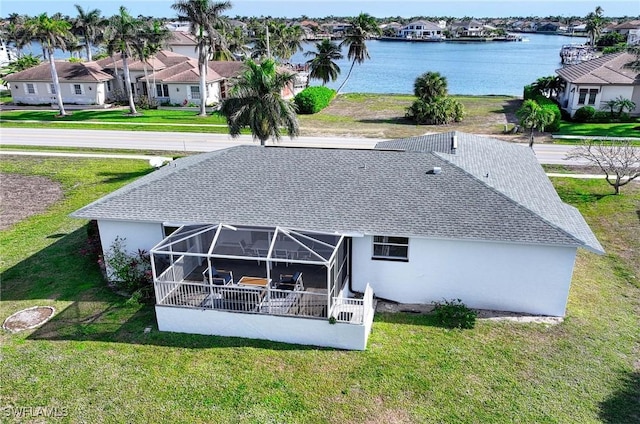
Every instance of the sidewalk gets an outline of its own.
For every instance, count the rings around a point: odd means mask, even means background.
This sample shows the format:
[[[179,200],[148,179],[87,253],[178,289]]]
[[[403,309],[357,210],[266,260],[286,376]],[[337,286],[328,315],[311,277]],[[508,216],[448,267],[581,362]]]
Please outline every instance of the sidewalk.
[[[117,125],[124,126],[128,125],[145,126],[156,126],[179,127],[217,127],[226,128],[227,124],[202,124],[180,123],[161,123],[127,122],[99,121],[75,121],[53,120],[49,121],[35,120],[7,120],[0,118],[0,123],[32,123],[75,124],[82,125],[86,124],[91,125]]]
[[[63,157],[92,158],[102,158],[123,159],[146,160],[148,161],[153,160],[158,161],[162,160],[162,163],[174,161],[172,157],[167,157],[146,155],[124,154],[79,153],[63,152],[41,152],[19,151],[14,151],[2,149],[0,151],[0,155],[36,156]]]

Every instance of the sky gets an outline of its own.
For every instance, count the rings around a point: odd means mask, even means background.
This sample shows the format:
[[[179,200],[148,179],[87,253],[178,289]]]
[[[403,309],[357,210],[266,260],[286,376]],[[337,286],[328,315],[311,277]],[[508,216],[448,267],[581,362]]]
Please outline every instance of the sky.
[[[640,16],[640,0],[601,0],[597,1],[583,0],[514,0],[506,1],[478,0],[454,0],[442,1],[420,0],[370,0],[366,1],[346,0],[304,0],[282,1],[254,0],[232,0],[232,9],[226,14],[231,17],[238,16],[263,16],[296,18],[305,15],[309,17],[342,16],[354,16],[363,11],[377,17],[399,16],[404,17],[420,16],[489,17],[524,16],[547,16],[551,15],[572,16],[584,16],[599,6],[603,8],[605,16]],[[57,12],[71,16],[77,15],[74,4],[80,4],[85,10],[97,8],[101,10],[103,15],[110,16],[116,13],[120,5],[125,5],[133,16],[174,17],[175,13],[171,8],[172,0],[0,0],[0,16],[5,17],[12,13],[35,15],[45,12],[51,14]]]

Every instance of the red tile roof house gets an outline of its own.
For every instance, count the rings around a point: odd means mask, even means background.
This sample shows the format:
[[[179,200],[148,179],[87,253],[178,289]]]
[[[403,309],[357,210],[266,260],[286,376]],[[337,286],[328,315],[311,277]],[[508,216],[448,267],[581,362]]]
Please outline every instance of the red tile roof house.
[[[630,112],[630,116],[640,116],[640,74],[624,66],[636,59],[635,55],[623,52],[603,56],[578,64],[566,66],[555,71],[566,83],[564,91],[557,97],[562,108],[572,116],[580,107],[591,106],[598,110],[608,110],[606,103],[611,100],[621,97],[631,100],[636,104],[636,108]]]
[[[96,62],[76,63],[71,63],[67,61],[56,61],[55,64],[59,80],[62,99],[65,104],[92,105],[103,105],[107,99],[110,86],[113,76],[103,71]],[[16,73],[11,74],[5,77],[9,87],[14,102],[18,104],[25,104],[36,105],[57,103],[55,89],[52,82],[50,66],[48,62]]]
[[[602,254],[603,249],[576,208],[563,203],[529,147],[463,133],[454,132],[381,142],[372,150],[240,146],[182,158],[76,211],[74,217],[97,220],[103,249],[107,251],[117,237],[125,238],[128,250],[147,249],[152,257],[158,328],[162,331],[254,338],[348,349],[365,349],[373,321],[373,295],[401,303],[425,303],[459,298],[470,307],[557,316],[564,316],[578,247]]]

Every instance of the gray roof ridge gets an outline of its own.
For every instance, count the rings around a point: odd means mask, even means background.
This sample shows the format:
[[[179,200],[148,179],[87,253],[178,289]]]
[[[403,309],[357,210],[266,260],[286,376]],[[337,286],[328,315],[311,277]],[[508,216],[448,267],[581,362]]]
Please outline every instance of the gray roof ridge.
[[[75,217],[81,217],[82,211],[121,195],[146,186],[168,175],[179,171],[188,166],[196,164],[209,159],[210,157],[227,153],[229,150],[236,149],[243,146],[239,145],[202,154],[189,156],[177,159],[166,165],[150,173],[145,175],[138,179],[98,199],[71,213],[70,216]]]
[[[462,167],[446,158],[444,155],[451,155],[438,152],[432,152],[432,153],[453,166],[459,169],[469,176],[494,192],[508,200],[511,203],[522,209],[527,211],[548,225],[574,240],[582,247],[589,248],[589,246],[585,242],[558,225],[550,221],[536,212],[491,185],[477,177]]]

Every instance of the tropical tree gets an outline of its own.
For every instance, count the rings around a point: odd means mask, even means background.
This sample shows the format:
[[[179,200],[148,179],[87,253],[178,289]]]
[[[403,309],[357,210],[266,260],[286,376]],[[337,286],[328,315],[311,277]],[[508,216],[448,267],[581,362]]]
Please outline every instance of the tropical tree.
[[[414,86],[414,92],[415,96],[427,102],[439,97],[443,97],[447,95],[447,79],[438,72],[426,72],[415,79]]]
[[[53,53],[55,48],[65,49],[68,43],[73,37],[71,30],[71,24],[67,21],[50,17],[45,12],[33,18],[28,19],[24,25],[25,30],[31,40],[38,41],[46,52],[48,58],[56,97],[60,116],[66,115],[61,94],[60,85],[54,59]]]
[[[196,39],[198,56],[200,84],[200,116],[206,116],[206,110],[207,88],[206,82],[209,56],[213,54],[216,47],[220,47],[225,40],[220,31],[227,26],[227,19],[220,15],[225,11],[231,8],[231,3],[227,1],[216,3],[210,0],[177,0],[171,7],[177,11],[180,19],[190,22],[190,32]]]
[[[13,13],[8,16],[7,21],[2,27],[0,34],[0,37],[8,43],[12,43],[16,48],[18,52],[18,57],[22,56],[22,49],[32,41],[27,32],[25,27],[25,23],[28,18],[26,15],[20,15],[16,13]]]
[[[524,101],[520,109],[516,111],[516,115],[520,120],[520,124],[524,127],[530,129],[530,134],[529,147],[533,148],[534,140],[534,131],[537,130],[542,132],[546,126],[552,123],[555,117],[553,112],[540,106],[538,103],[533,100],[529,99]]]
[[[559,76],[549,76],[538,78],[532,85],[531,83],[532,88],[536,89],[546,97],[550,98],[553,97],[557,97],[562,90],[564,90],[565,85],[565,81]]]
[[[640,149],[634,146],[632,140],[585,140],[581,145],[571,150],[567,156],[567,159],[583,159],[600,168],[605,175],[607,183],[611,185],[614,189],[614,193],[618,195],[621,187],[640,177]]]
[[[258,37],[256,38],[252,52],[252,57],[256,59],[265,57],[268,58],[275,57],[278,61],[285,62],[289,60],[295,53],[301,50],[302,41],[304,34],[302,28],[298,25],[288,25],[284,23],[272,22],[268,22],[264,25],[258,27]]]
[[[135,56],[139,39],[141,35],[141,22],[130,15],[128,11],[124,6],[120,6],[119,13],[110,19],[104,35],[106,42],[108,51],[112,56],[118,53],[122,59],[122,64],[125,80],[125,88],[128,98],[130,114],[137,114],[133,93],[129,68],[129,59]]]
[[[87,60],[92,62],[92,45],[96,43],[105,27],[107,24],[107,20],[102,17],[100,9],[94,9],[85,11],[80,5],[76,4],[75,7],[78,13],[77,17],[73,21],[73,29],[74,33],[84,40],[84,44]]]
[[[322,80],[324,86],[328,81],[335,81],[338,77],[341,71],[340,67],[335,63],[335,61],[343,58],[340,47],[329,39],[324,39],[320,42],[315,44],[316,51],[308,51],[304,53],[304,56],[312,58],[306,62],[309,66],[310,70],[310,78]]]
[[[603,9],[599,6],[597,6],[594,12],[589,13],[586,17],[586,26],[585,28],[589,36],[589,40],[591,47],[594,47],[595,42],[600,35],[602,29],[604,25],[603,13]]]
[[[145,79],[145,83],[147,87],[147,94],[150,99],[156,97],[155,82],[150,86],[149,83],[147,67],[150,59],[154,58],[157,53],[161,51],[172,36],[171,31],[163,25],[161,21],[157,20],[152,20],[142,24],[138,41],[135,45],[136,53],[137,57],[142,61]],[[155,76],[155,68],[153,60],[152,67]]]
[[[268,59],[259,64],[251,60],[245,61],[247,69],[234,83],[230,96],[222,102],[220,112],[227,120],[231,136],[236,137],[240,135],[242,128],[248,127],[251,131],[254,139],[260,140],[260,144],[264,146],[269,138],[280,140],[283,127],[287,130],[289,137],[293,138],[299,134],[299,128],[295,108],[292,102],[284,100],[281,95],[283,89],[293,83],[296,75],[284,72],[278,72],[276,62],[272,59]]]
[[[374,17],[366,13],[362,13],[350,21],[351,26],[348,30],[344,40],[340,46],[348,46],[347,58],[352,61],[352,63],[346,78],[340,86],[337,91],[339,93],[348,80],[356,63],[361,64],[370,58],[366,44],[366,39],[373,35],[379,35],[381,32]]]
[[[30,54],[24,55],[11,62],[10,62],[0,69],[0,85],[2,86],[6,85],[5,77],[11,74],[16,73],[35,66],[41,63],[40,57]]]

